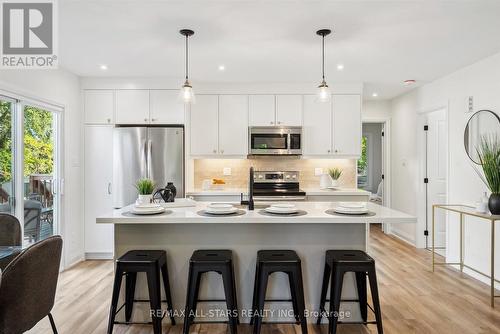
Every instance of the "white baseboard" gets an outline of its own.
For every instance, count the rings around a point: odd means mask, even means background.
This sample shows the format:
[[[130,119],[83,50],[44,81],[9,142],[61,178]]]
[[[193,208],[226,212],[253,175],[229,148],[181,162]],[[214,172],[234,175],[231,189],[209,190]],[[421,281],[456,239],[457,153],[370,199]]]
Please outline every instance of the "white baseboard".
[[[85,255],[85,259],[88,260],[111,260],[115,257],[114,256],[113,252],[86,252]]]
[[[415,240],[407,235],[406,233],[398,231],[393,228],[392,228],[390,232],[390,235],[392,235],[405,242],[415,247],[416,247],[415,242]]]

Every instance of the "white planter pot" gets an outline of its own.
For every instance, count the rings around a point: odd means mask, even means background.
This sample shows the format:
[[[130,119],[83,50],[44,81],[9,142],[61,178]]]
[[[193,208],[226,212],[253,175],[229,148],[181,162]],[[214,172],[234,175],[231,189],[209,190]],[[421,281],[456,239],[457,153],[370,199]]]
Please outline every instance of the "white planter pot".
[[[146,204],[150,204],[151,202],[152,195],[150,194],[146,195],[138,195],[137,204],[142,205]]]
[[[334,187],[338,187],[339,185],[339,180],[337,179],[338,180],[333,180],[333,178],[331,182],[333,188]]]

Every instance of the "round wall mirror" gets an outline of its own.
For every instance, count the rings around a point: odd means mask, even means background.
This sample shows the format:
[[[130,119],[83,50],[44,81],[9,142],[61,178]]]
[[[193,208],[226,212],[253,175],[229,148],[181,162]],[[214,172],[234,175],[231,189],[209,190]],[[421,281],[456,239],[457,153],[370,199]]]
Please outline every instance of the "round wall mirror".
[[[489,110],[480,110],[472,115],[467,124],[464,134],[464,143],[467,154],[473,162],[480,165],[480,161],[477,150],[481,142],[482,138],[490,136],[498,136],[500,139],[500,116]]]

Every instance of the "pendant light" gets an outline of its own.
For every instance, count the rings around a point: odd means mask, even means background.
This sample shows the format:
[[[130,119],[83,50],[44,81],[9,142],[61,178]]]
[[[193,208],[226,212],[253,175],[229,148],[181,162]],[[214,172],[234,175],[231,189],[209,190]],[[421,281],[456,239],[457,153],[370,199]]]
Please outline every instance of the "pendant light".
[[[188,71],[189,67],[188,66],[189,57],[188,48],[188,38],[193,35],[194,35],[194,31],[189,29],[183,29],[179,31],[181,35],[185,36],[185,81],[180,90],[179,98],[185,103],[187,104],[191,103],[195,103],[195,97],[193,89],[191,83],[189,82]]]
[[[329,35],[332,31],[328,29],[321,29],[316,32],[316,34],[322,37],[322,81],[318,87],[317,100],[320,102],[329,102],[331,98],[331,93],[329,88],[325,80],[325,51],[324,42],[325,36]]]

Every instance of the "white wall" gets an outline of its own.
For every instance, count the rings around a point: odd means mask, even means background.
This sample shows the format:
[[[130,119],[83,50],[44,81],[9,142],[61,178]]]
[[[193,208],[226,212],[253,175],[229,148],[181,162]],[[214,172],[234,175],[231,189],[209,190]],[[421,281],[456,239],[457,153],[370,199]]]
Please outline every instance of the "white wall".
[[[390,118],[391,114],[391,106],[390,101],[386,100],[363,100],[362,115],[363,121],[368,120],[379,120],[386,119]]]
[[[448,202],[474,205],[486,188],[472,168],[463,146],[463,132],[469,117],[468,108],[468,96],[474,96],[474,110],[489,109],[500,115],[500,53],[462,69],[393,100],[391,104],[392,128],[392,171],[393,179],[392,188],[393,200],[392,207],[415,215],[418,210],[417,192],[421,185],[421,175],[418,167],[417,132],[417,114],[438,109],[443,106],[448,108],[449,142],[449,193]],[[467,263],[484,272],[489,272],[489,224],[485,222],[476,222],[468,219],[466,231],[465,248],[466,252],[465,259]],[[447,232],[448,243],[447,260],[455,262],[459,257],[458,228],[458,217],[450,214]],[[417,242],[419,246],[423,246],[423,230],[418,230],[407,227],[393,226],[392,231]],[[499,259],[500,250],[495,258]]]
[[[65,184],[64,194],[62,198],[62,233],[64,240],[64,266],[67,267],[83,258],[83,188],[81,183],[82,175],[82,155],[81,151],[82,125],[81,99],[79,78],[75,75],[64,70],[0,70],[0,89],[64,106],[63,143],[63,165]]]

